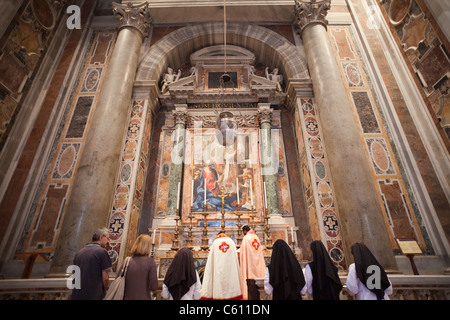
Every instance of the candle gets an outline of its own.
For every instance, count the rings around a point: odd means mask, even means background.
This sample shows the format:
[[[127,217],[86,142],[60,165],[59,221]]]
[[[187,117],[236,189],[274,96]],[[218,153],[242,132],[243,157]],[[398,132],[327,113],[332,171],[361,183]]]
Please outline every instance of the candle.
[[[194,195],[193,197],[194,189],[194,178],[192,181],[191,196],[191,208],[193,205],[193,199]]]
[[[179,208],[179,204],[180,192],[180,188],[181,182],[178,182],[178,186],[177,201],[177,211]]]
[[[252,181],[250,178],[250,191],[251,205],[252,206],[254,205],[253,200],[253,196],[252,185]]]
[[[266,189],[266,185],[264,181],[264,197],[265,209],[267,209],[267,198]]]
[[[155,244],[155,237],[156,229],[154,229],[153,232],[152,240],[152,244]]]
[[[236,178],[236,182],[237,192],[237,202],[239,205],[239,191],[238,178]]]
[[[294,243],[294,238],[293,227],[291,227],[291,233],[292,243]]]
[[[204,204],[206,207],[206,197],[207,193],[206,186],[206,179],[204,179]]]

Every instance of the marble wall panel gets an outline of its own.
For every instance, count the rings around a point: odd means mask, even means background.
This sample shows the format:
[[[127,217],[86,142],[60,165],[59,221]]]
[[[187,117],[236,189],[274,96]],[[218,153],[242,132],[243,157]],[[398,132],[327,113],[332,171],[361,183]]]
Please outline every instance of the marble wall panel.
[[[384,179],[386,180],[378,180],[381,195],[385,206],[393,236],[394,239],[416,239],[418,238],[415,232],[415,228],[411,218],[411,214],[407,205],[405,197],[398,180]]]
[[[38,67],[56,32],[55,26],[64,13],[62,8],[55,2],[25,0],[19,10],[0,40],[0,152],[15,121],[15,116],[20,111],[22,99],[25,97],[30,87],[29,82],[31,82],[38,69]]]
[[[56,241],[57,231],[60,225],[60,223],[64,206],[67,199],[69,185],[65,184],[49,184],[45,194],[44,199],[39,208],[38,214],[30,230],[30,236],[27,242],[28,243],[26,251],[32,251],[51,252]]]
[[[77,138],[81,139],[83,137],[88,119],[95,96],[80,96],[77,101],[73,113],[69,127],[66,133],[66,138],[69,139]]]
[[[352,91],[351,93],[354,105],[355,105],[358,114],[358,118],[361,126],[364,133],[381,133],[378,122],[376,117],[367,91]]]
[[[134,100],[130,109],[127,132],[126,133],[121,156],[121,164],[116,179],[116,188],[110,214],[108,226],[110,232],[111,238],[109,251],[110,257],[113,257],[113,268],[115,271],[122,258],[131,248],[133,243],[137,236],[140,214],[142,206],[142,197],[144,181],[146,174],[147,161],[148,155],[142,151],[149,148],[143,146],[149,143],[149,135],[142,134],[143,126],[146,122],[147,116],[144,100]],[[127,252],[121,251],[122,250],[127,250]]]
[[[71,179],[73,176],[76,164],[79,154],[81,143],[64,143],[61,147],[59,156],[58,157],[53,171],[52,178],[56,180],[63,179]]]
[[[390,153],[387,147],[387,143],[384,138],[367,138],[365,139],[367,150],[369,151],[370,157],[372,161],[372,166],[374,171],[376,175],[392,174],[396,174],[395,169],[393,165]]]
[[[106,34],[108,39],[115,39],[115,33],[98,31],[93,31],[90,35],[90,40],[84,50],[85,58],[79,72],[77,85],[73,88],[72,98],[66,106],[68,116],[63,119],[57,139],[54,143],[55,151],[48,160],[49,172],[43,183],[42,187],[36,196],[35,204],[29,214],[30,220],[35,222],[29,224],[28,230],[24,230],[24,236],[25,240],[23,246],[19,245],[16,251],[36,250],[36,245],[45,243],[45,250],[50,253],[54,250],[64,214],[66,202],[66,197],[69,193],[77,170],[78,160],[83,148],[85,140],[85,133],[89,125],[89,118],[95,109],[95,100],[101,88],[101,81],[104,74],[103,70],[106,66],[109,56],[104,56],[102,61],[98,52],[95,66],[90,64],[92,55]],[[121,204],[122,198],[117,197],[116,201]],[[32,234],[32,238],[26,238],[26,234]],[[106,64],[99,64],[100,60]],[[104,53],[110,54],[110,50]]]
[[[92,68],[92,67],[87,69],[85,79],[80,90],[80,92],[85,93],[93,92],[97,91],[102,72],[103,72],[103,68],[96,67]]]
[[[309,99],[302,98],[296,111],[296,118],[298,122],[299,129],[302,133],[298,132],[298,137],[303,137],[304,148],[299,149],[303,174],[304,183],[309,215],[309,222],[311,229],[313,240],[321,239],[324,243],[332,259],[339,270],[347,270],[347,265],[339,225],[338,211],[335,205],[333,188],[333,184],[329,173],[328,164],[326,153],[320,133],[320,121],[317,116],[313,97]]]
[[[447,81],[450,76],[450,58],[445,52],[443,47],[438,43],[434,43],[434,46],[421,58],[413,64],[426,92],[430,94],[434,91],[438,82],[444,79],[444,76]]]
[[[373,182],[377,189],[381,206],[393,249],[398,249],[395,237],[404,237],[415,238],[424,250],[427,246],[422,235],[422,231],[419,227],[416,216],[420,212],[414,212],[409,195],[405,192],[406,188],[394,154],[377,104],[370,86],[370,80],[364,70],[363,62],[359,56],[359,50],[352,39],[353,35],[349,27],[330,26],[329,31],[330,39],[335,39],[338,34],[340,39],[344,38],[348,41],[332,41],[337,54],[341,52],[354,52],[353,72],[358,72],[358,77],[353,78],[360,80],[357,86],[350,80],[348,69],[349,63],[345,57],[339,59],[343,79],[350,99],[353,103],[355,120],[360,124],[360,134],[365,143],[366,153],[373,175]]]
[[[98,35],[96,41],[94,49],[93,47],[93,52],[89,61],[90,64],[95,65],[102,65],[106,63],[114,44],[115,38],[114,33],[102,33]]]
[[[450,44],[429,10],[423,0],[385,0],[380,6],[385,20],[391,27],[392,33],[400,49],[404,52],[405,62],[409,65],[411,73],[416,77],[416,82],[419,88],[423,89],[423,96],[428,108],[429,112],[439,120],[440,127],[438,129],[443,137],[447,139],[450,137],[450,106],[443,103],[440,97],[444,98],[450,96],[449,88],[450,68]]]

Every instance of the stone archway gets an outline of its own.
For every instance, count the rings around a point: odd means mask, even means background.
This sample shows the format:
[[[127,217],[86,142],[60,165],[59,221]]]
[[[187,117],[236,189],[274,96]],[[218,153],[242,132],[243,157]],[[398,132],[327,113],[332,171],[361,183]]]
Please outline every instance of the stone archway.
[[[183,65],[190,59],[190,55],[204,48],[223,44],[223,25],[216,23],[188,26],[174,31],[157,42],[146,50],[140,62],[135,79],[137,86],[151,84],[152,89],[149,96],[150,108],[156,111],[159,92],[156,85],[165,71],[170,67]],[[301,47],[296,46],[276,32],[260,26],[234,23],[228,25],[227,44],[245,49],[255,54],[258,61],[270,67],[279,69],[285,80],[286,88],[290,90],[299,83],[306,83],[308,97],[312,96],[309,73],[306,60]],[[295,102],[296,90],[290,99]],[[141,228],[140,232],[146,232],[148,228]],[[151,141],[142,141],[148,145]],[[289,83],[295,84],[290,87]]]
[[[150,47],[144,58],[139,65],[136,76],[136,81],[158,80],[169,65],[180,65],[189,59],[190,54],[204,47],[223,44],[224,40],[223,32],[224,28],[222,24],[218,23],[209,23],[206,24],[190,26],[179,29],[166,36]],[[282,72],[285,79],[306,80],[310,80],[306,58],[299,48],[277,33],[266,28],[257,25],[233,23],[227,24],[227,43],[245,48],[254,53],[261,62],[274,68],[277,67]]]

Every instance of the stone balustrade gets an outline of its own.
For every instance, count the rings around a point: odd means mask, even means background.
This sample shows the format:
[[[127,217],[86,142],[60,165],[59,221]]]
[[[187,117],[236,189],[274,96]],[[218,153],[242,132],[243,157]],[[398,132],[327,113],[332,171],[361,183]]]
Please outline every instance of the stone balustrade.
[[[388,275],[394,287],[394,292],[390,297],[391,300],[450,300],[450,275],[422,275],[418,276],[410,275]],[[66,285],[66,278],[45,278],[43,279],[10,279],[0,280],[0,300],[65,300],[69,298],[71,292]],[[341,293],[341,300],[354,300],[353,296],[348,293],[345,286],[346,275],[340,275],[344,288]],[[257,279],[256,282],[260,290],[261,300],[271,300],[272,297],[267,295],[264,290],[264,283],[263,279]],[[163,282],[162,277],[159,281],[159,288],[154,294],[155,300],[162,300],[160,294]],[[303,300],[311,299],[306,295]]]

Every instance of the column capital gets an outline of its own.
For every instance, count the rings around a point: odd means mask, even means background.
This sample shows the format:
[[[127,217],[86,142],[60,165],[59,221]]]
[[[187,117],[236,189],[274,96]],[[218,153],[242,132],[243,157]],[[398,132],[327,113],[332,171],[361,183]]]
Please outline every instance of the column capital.
[[[257,116],[260,123],[260,124],[269,122],[270,124],[271,120],[273,111],[270,107],[270,104],[260,104],[262,103],[258,104],[258,111]]]
[[[188,116],[187,105],[185,104],[176,105],[178,104],[175,105],[175,110],[172,111],[173,116],[176,124],[181,124],[185,126],[188,120]]]
[[[301,34],[306,27],[311,24],[321,24],[326,27],[328,22],[325,18],[331,6],[331,0],[295,0],[295,7],[294,14],[295,12],[294,24],[298,29],[297,31]]]
[[[140,31],[143,37],[146,37],[151,26],[152,18],[150,14],[150,11],[148,2],[144,2],[140,4],[134,5],[130,2],[124,4],[112,2],[113,9],[113,13],[118,20],[118,28],[119,30],[124,27],[133,27]]]

